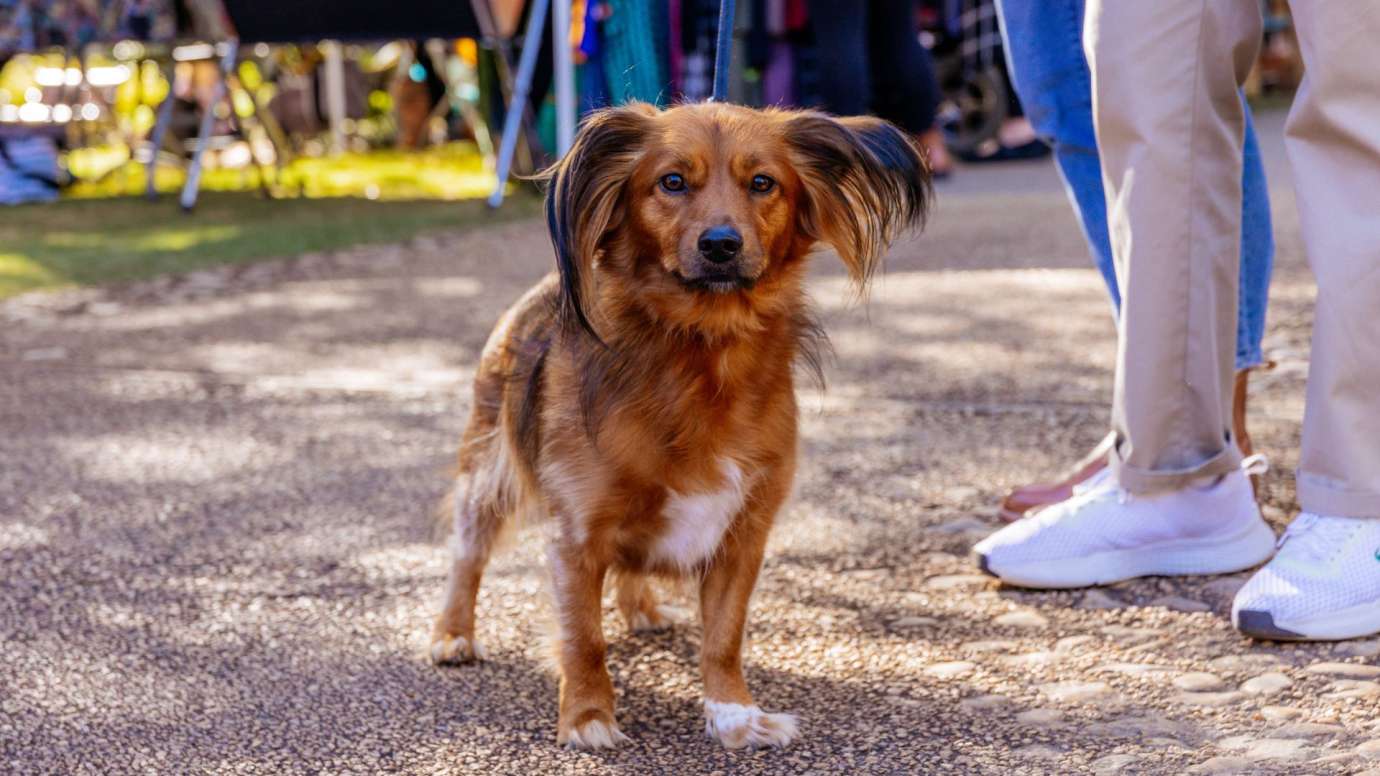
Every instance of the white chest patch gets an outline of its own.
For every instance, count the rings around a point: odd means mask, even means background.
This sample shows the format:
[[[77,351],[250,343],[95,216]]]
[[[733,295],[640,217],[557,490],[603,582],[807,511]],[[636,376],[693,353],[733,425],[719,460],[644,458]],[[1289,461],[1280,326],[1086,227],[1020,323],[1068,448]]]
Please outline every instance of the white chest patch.
[[[693,567],[711,556],[718,548],[725,532],[745,504],[746,492],[743,472],[736,462],[725,459],[719,462],[724,481],[719,489],[705,493],[683,494],[671,491],[662,511],[667,523],[667,529],[657,540],[652,552],[654,558],[685,568]]]

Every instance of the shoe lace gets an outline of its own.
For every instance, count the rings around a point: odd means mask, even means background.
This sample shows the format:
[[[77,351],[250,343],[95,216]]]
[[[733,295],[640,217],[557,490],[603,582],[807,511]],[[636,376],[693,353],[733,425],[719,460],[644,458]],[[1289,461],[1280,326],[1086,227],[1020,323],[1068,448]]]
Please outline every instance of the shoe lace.
[[[1270,469],[1270,463],[1268,457],[1263,454],[1256,453],[1243,459],[1240,465],[1241,470],[1248,475],[1265,475]]]
[[[1277,543],[1277,549],[1283,551],[1287,545],[1290,558],[1302,562],[1319,565],[1327,564],[1346,547],[1358,528],[1351,520],[1325,519],[1313,513],[1301,513],[1287,528]]]

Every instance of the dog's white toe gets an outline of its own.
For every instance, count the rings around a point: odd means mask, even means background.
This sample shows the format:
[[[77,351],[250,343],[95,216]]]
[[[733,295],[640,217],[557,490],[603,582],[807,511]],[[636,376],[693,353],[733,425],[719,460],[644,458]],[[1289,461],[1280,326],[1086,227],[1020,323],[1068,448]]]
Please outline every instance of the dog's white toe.
[[[705,705],[706,731],[709,736],[718,740],[727,748],[782,746],[789,744],[798,734],[797,719],[791,714],[763,712],[757,705],[748,706],[706,700]]]
[[[591,719],[573,728],[563,742],[566,746],[581,749],[612,749],[630,741],[628,737],[620,731],[616,723],[595,719]]]
[[[646,612],[639,610],[632,613],[628,622],[629,629],[633,632],[651,632],[663,630],[679,625],[687,620],[687,615],[684,610],[677,607],[665,604],[658,604],[650,615]]]
[[[484,659],[488,656],[478,641],[472,642],[461,636],[436,638],[432,643],[430,649],[430,657],[435,665],[446,665],[470,662]]]

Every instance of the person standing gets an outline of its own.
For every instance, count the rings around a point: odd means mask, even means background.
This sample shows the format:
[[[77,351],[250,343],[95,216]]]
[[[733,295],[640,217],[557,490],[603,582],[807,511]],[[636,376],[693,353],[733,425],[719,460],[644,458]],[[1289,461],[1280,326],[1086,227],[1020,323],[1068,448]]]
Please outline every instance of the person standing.
[[[1119,312],[1121,301],[1107,219],[1107,202],[1093,122],[1093,98],[1091,76],[1081,42],[1086,0],[996,0],[1011,80],[1037,133],[1053,147],[1057,165],[1095,263],[1106,284],[1114,312]],[[1265,170],[1248,107],[1244,108],[1246,124],[1242,181],[1241,256],[1233,397],[1233,433],[1244,454],[1253,452],[1246,428],[1247,387],[1250,372],[1265,365],[1262,344],[1274,254],[1271,214]],[[1074,487],[1103,471],[1108,463],[1112,439],[1110,435],[1059,479],[1017,487],[1003,500],[1000,514],[1007,520],[1018,519],[1030,511],[1071,497]]]
[[[940,177],[950,173],[953,165],[936,122],[941,95],[929,54],[919,42],[914,0],[809,0],[809,15],[818,47],[818,86],[825,111],[843,116],[873,113],[914,134],[927,151],[932,173]]]
[[[1380,15],[1361,0],[1293,0],[1291,7],[1307,71],[1286,125],[1286,146],[1293,167],[1303,242],[1319,286],[1297,488],[1302,510],[1275,548],[1243,479],[1229,424],[1240,246],[1242,150],[1246,119],[1238,93],[1261,46],[1262,18],[1258,0],[1163,0],[1153,3],[1089,0],[1084,31],[1114,256],[1123,294],[1113,419],[1116,435],[1110,474],[1103,483],[988,537],[975,548],[980,567],[1007,580],[1039,587],[1078,587],[1146,575],[1221,573],[1271,558],[1238,592],[1232,607],[1233,624],[1247,635],[1269,639],[1336,640],[1380,633],[1380,263],[1380,47]]]

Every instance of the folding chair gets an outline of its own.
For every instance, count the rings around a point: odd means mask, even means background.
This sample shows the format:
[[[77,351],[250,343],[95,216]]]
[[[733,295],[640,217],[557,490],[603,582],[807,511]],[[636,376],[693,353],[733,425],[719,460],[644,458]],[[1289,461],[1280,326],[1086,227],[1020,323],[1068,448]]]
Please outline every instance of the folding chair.
[[[286,3],[276,0],[221,0],[230,31],[228,38],[217,43],[220,76],[217,81],[211,104],[203,116],[187,178],[180,196],[180,203],[185,212],[196,206],[204,158],[214,120],[213,107],[224,100],[243,47],[260,43],[281,44],[323,41],[362,42],[425,38],[482,38],[483,32],[478,19],[487,12],[486,0],[472,0],[468,4],[445,0],[397,0],[381,10],[378,3],[359,0],[296,0]],[[166,102],[160,109],[153,140],[161,142],[171,108]]]

